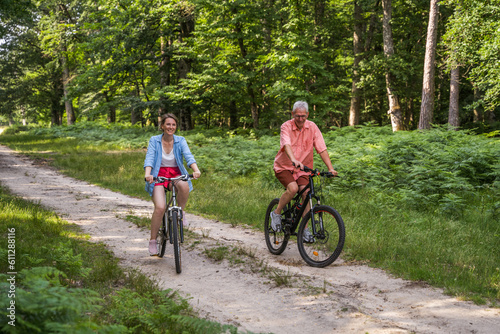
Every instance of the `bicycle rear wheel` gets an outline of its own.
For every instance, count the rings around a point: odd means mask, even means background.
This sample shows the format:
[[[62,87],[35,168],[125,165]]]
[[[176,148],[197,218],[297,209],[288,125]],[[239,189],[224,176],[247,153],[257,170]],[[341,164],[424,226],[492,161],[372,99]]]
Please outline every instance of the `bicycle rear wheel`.
[[[167,214],[165,213],[163,217],[162,224],[158,232],[157,238],[156,238],[158,250],[158,257],[163,257],[165,253],[167,236],[166,233],[166,225],[167,217],[166,219]]]
[[[345,240],[345,229],[343,221],[339,213],[331,207],[323,205],[319,205],[314,208],[314,219],[315,225],[313,230],[311,211],[303,218],[298,230],[297,243],[300,254],[307,264],[314,267],[324,267],[329,265],[337,259],[343,248]],[[307,228],[312,235],[313,233],[313,240],[309,242],[304,241],[304,230]]]
[[[276,232],[272,229],[271,224],[270,213],[275,210],[279,202],[279,198],[274,198],[271,202],[268,207],[266,213],[264,225],[265,238],[267,246],[269,250],[272,254],[278,255],[282,253],[286,248],[287,244],[289,240],[290,234],[285,233],[283,227],[280,232]],[[282,222],[282,227],[284,225]]]
[[[178,218],[178,212],[176,211],[172,211],[172,237],[174,250],[174,254],[176,271],[178,274],[182,272],[181,263],[181,256],[180,239],[179,230],[180,232],[179,225],[180,221]]]

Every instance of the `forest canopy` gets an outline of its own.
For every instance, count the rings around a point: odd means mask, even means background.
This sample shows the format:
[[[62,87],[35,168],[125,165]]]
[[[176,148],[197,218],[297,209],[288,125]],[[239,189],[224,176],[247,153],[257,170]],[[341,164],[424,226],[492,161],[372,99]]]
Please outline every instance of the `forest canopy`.
[[[168,111],[179,116],[181,129],[217,127],[275,129],[288,117],[291,107],[297,99],[309,102],[312,119],[324,128],[370,123],[384,125],[392,123],[395,130],[420,128],[421,113],[429,113],[431,123],[493,130],[497,128],[500,105],[500,5],[497,0],[446,0],[440,1],[406,0],[310,0],[290,1],[274,0],[71,0],[63,2],[52,0],[0,0],[0,121],[4,123],[73,124],[80,121],[101,120],[146,125],[156,124],[158,115]],[[435,35],[435,45],[427,42],[431,29]],[[432,44],[430,63],[425,57]],[[431,76],[425,76],[428,65],[433,71]],[[425,92],[430,82],[431,92]]]

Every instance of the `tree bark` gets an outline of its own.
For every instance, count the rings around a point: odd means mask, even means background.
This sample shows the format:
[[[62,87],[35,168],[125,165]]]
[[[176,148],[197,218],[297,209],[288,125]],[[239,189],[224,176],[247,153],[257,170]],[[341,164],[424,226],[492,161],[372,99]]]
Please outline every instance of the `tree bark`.
[[[180,10],[179,15],[180,19],[179,23],[180,31],[179,37],[179,41],[182,42],[187,38],[191,36],[195,28],[194,9],[189,6],[191,5],[187,4],[183,7],[179,7]],[[190,103],[189,101],[185,101],[185,104],[180,108],[179,113],[179,128],[182,130],[189,130],[193,128]],[[178,82],[183,79],[187,79],[187,74],[191,71],[191,67],[192,59],[185,57],[181,57],[178,63]]]
[[[160,87],[162,88],[170,85],[171,58],[168,50],[172,44],[172,40],[167,40],[166,37],[162,36],[160,42],[161,46],[161,54],[162,56],[159,67],[160,77]],[[159,124],[161,121],[161,116],[168,112],[164,104],[165,100],[166,100],[164,96],[160,97],[161,104],[158,110],[158,117],[157,123]]]
[[[387,66],[385,78],[387,94],[389,102],[389,107],[388,114],[390,115],[393,132],[403,130],[403,125],[402,114],[398,96],[394,88],[395,84],[393,75],[391,74],[390,65]],[[394,54],[394,47],[391,24],[392,16],[392,5],[391,0],[382,0],[383,12],[383,30],[384,52],[385,57],[389,60]]]
[[[378,11],[380,4],[380,0],[377,0],[374,6],[374,8],[373,12],[370,17],[370,21],[368,29],[366,33],[366,35],[364,47],[364,51],[367,52],[370,50],[372,43],[373,37],[378,20]]]
[[[425,129],[429,129],[433,118],[434,100],[434,95],[435,87],[434,83],[435,63],[435,57],[437,41],[438,15],[439,16],[438,0],[431,0],[430,5],[429,22],[427,31],[426,50],[425,54],[424,71],[422,94],[422,101],[418,129],[420,130]]]
[[[351,101],[349,117],[349,126],[354,126],[359,124],[360,112],[360,104],[361,102],[360,91],[357,85],[359,82],[359,74],[358,69],[361,59],[360,55],[363,49],[362,47],[361,36],[363,30],[362,25],[362,9],[358,2],[359,1],[354,1],[354,21],[353,48],[354,56],[353,73],[352,82],[351,97]]]
[[[67,96],[69,95],[68,86],[70,78],[70,74],[67,57],[66,52],[67,51],[65,46],[63,46],[62,51],[63,53],[61,59],[62,65],[62,69],[63,93],[64,97],[65,109],[67,117],[67,124],[72,125],[75,123],[76,119],[71,99]]]
[[[450,90],[450,95],[449,112],[448,123],[453,127],[457,128],[460,126],[459,119],[459,66],[455,66],[451,69]]]
[[[110,123],[115,123],[116,121],[116,108],[115,106],[110,104],[111,100],[109,96],[108,91],[104,91],[103,93],[105,100],[108,105],[107,122]]]
[[[473,121],[474,123],[483,122],[484,120],[483,108],[479,105],[476,105],[473,110]],[[482,98],[481,94],[478,88],[476,87],[474,87],[474,102],[476,102]]]
[[[238,125],[237,108],[235,100],[231,100],[229,106],[229,128],[231,129],[235,129],[239,126]]]

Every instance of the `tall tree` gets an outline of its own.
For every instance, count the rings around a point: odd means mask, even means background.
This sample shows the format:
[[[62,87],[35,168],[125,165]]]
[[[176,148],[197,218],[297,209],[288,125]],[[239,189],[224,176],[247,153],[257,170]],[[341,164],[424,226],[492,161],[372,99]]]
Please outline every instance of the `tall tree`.
[[[398,95],[395,89],[395,80],[394,76],[391,72],[391,63],[390,61],[394,54],[394,44],[391,25],[392,15],[392,0],[382,0],[383,10],[383,32],[384,54],[387,60],[387,66],[385,75],[387,95],[389,102],[389,108],[388,113],[391,119],[392,129],[395,132],[403,129],[403,122],[401,109]]]
[[[464,81],[472,86],[474,98],[463,98],[474,102],[464,108],[480,111],[476,109],[480,99],[484,105],[485,113],[489,114],[488,121],[495,118],[494,112],[498,112],[500,105],[500,69],[498,65],[500,61],[500,9],[500,3],[496,0],[445,0],[444,4],[449,5],[455,10],[447,25],[447,31],[444,40],[449,52],[448,65],[450,69],[457,64],[468,71],[463,76]],[[470,115],[470,119],[477,117],[480,115]]]
[[[360,112],[360,106],[361,102],[360,89],[358,88],[359,80],[359,69],[358,69],[361,59],[361,53],[363,50],[362,35],[363,29],[363,25],[362,8],[359,3],[359,0],[354,0],[354,22],[353,45],[353,52],[354,56],[353,71],[352,81],[351,98],[351,102],[349,116],[349,126],[354,126],[359,124]]]
[[[177,16],[179,19],[179,42],[181,45],[186,42],[187,39],[191,38],[195,28],[194,6],[187,2],[179,2],[176,7]],[[193,128],[191,113],[191,103],[188,101],[182,101],[178,110],[179,121],[181,130],[189,130]],[[180,55],[177,66],[178,66],[177,72],[178,82],[186,79],[191,70],[193,60],[187,55]]]
[[[438,20],[439,13],[438,0],[431,0],[430,5],[429,20],[427,32],[426,47],[423,82],[422,93],[422,99],[418,129],[429,129],[433,118],[434,104],[434,96],[435,84],[434,80],[435,66],[435,59],[437,42]]]
[[[62,80],[64,99],[65,108],[67,119],[67,124],[72,125],[76,122],[76,118],[73,106],[72,100],[69,96],[69,92],[70,72],[68,60],[67,50],[65,46],[62,46],[61,62],[62,68]]]
[[[459,93],[460,85],[459,81],[460,77],[460,70],[458,66],[454,66],[451,70],[450,85],[450,93],[449,112],[448,123],[453,127],[457,128],[460,126],[459,117]]]

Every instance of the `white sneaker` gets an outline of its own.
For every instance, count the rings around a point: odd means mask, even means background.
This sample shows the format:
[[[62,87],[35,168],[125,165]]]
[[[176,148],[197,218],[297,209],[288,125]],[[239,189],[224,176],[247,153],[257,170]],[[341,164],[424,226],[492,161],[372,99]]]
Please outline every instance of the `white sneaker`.
[[[272,229],[276,232],[280,232],[281,230],[281,215],[279,214],[274,213],[274,211],[273,210],[270,214],[271,224]]]
[[[156,240],[150,240],[149,243],[149,250],[150,256],[157,256],[158,253],[157,248],[157,244]]]
[[[304,230],[303,237],[303,241],[307,243],[313,243],[315,241],[313,236],[310,231],[309,228],[306,227]]]

